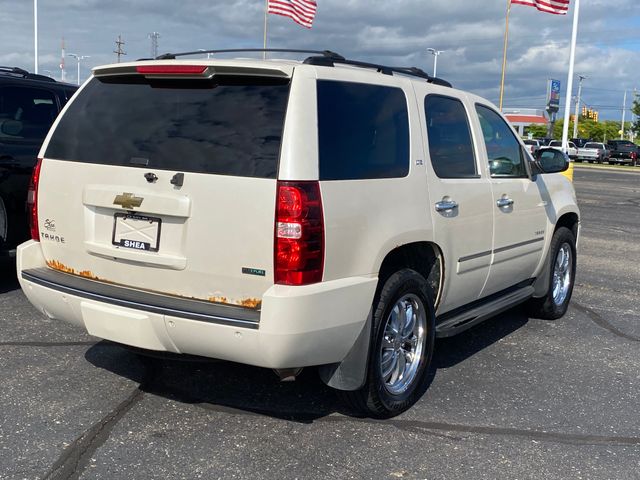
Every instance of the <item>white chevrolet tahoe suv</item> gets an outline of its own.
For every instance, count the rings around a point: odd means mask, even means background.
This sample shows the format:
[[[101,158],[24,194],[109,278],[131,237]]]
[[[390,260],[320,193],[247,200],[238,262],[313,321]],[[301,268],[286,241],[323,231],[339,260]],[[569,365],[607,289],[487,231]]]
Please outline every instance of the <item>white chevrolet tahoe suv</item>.
[[[572,184],[558,173],[567,167],[564,153],[543,149],[536,161],[493,104],[415,69],[397,68],[352,61],[328,51],[314,53],[304,61],[235,59],[178,60],[179,53],[152,60],[98,67],[57,119],[42,146],[29,194],[32,239],[18,247],[18,277],[28,299],[47,317],[72,322],[98,337],[146,351],[199,355],[273,369],[283,377],[292,377],[303,367],[317,366],[323,382],[341,391],[355,409],[375,417],[391,417],[409,408],[427,387],[435,338],[453,335],[524,301],[531,315],[555,320],[566,312],[574,284],[579,213]]]

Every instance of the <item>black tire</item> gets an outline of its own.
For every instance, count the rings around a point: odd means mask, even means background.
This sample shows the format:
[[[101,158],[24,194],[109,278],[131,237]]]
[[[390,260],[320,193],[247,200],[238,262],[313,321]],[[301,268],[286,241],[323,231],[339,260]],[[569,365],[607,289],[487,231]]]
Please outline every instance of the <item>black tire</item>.
[[[576,261],[576,242],[575,237],[572,231],[565,227],[559,227],[554,233],[551,242],[547,261],[550,262],[549,267],[549,287],[547,293],[542,298],[533,298],[528,301],[528,312],[530,317],[552,320],[562,317],[566,312],[570,302],[575,281]],[[565,283],[566,287],[558,290],[554,287],[559,285],[554,280],[556,273],[556,264],[560,260],[559,256],[561,251],[565,252],[568,250],[570,253],[566,270],[568,277],[565,282],[560,282],[560,276],[558,282]],[[563,291],[565,295],[560,295]]]
[[[340,392],[341,397],[359,414],[376,418],[390,418],[407,410],[420,398],[428,386],[430,377],[429,375],[435,340],[435,317],[433,305],[433,295],[427,281],[416,270],[404,269],[393,274],[387,279],[374,300],[373,307],[372,331],[366,383],[360,390],[348,392]],[[387,346],[386,351],[393,350],[389,345],[389,337],[385,335],[385,331],[392,321],[392,312],[398,303],[408,298],[413,299],[419,311],[421,302],[426,333],[422,335],[421,340],[417,340],[416,345],[422,345],[415,373],[408,377],[412,380],[406,385],[405,390],[396,394],[392,393],[382,375],[383,353],[382,343],[384,338]],[[400,356],[397,349],[395,355]],[[416,317],[416,323],[421,321]]]

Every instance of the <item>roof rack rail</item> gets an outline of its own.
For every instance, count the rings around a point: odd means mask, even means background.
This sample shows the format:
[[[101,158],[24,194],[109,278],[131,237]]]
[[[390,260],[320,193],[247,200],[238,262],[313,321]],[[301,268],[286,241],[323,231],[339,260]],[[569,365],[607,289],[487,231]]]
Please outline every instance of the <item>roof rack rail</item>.
[[[234,49],[212,50],[202,50],[174,53],[166,53],[153,58],[143,58],[138,60],[172,60],[183,56],[209,54],[250,52],[263,52],[306,53],[314,55],[305,59],[303,63],[312,65],[333,67],[336,63],[374,69],[382,74],[393,75],[394,72],[406,75],[414,76],[425,79],[427,82],[448,87],[452,87],[451,83],[443,79],[431,76],[422,70],[416,67],[394,67],[378,64],[347,59],[343,56],[335,52],[328,50],[282,49],[257,49]]]
[[[27,75],[30,73],[26,70],[22,69],[18,67],[0,66],[0,71],[1,71],[9,73],[13,73],[23,75]]]
[[[344,57],[334,52],[327,50],[322,51],[314,50],[292,49],[225,49],[221,50],[201,50],[176,53],[166,53],[153,58],[156,60],[170,60],[182,56],[208,54],[230,53],[253,52],[262,52],[266,53],[269,52],[292,53],[306,53],[318,55],[328,58],[333,58],[337,60],[341,59],[344,60]],[[152,60],[150,59],[139,59],[142,60]]]
[[[342,58],[338,59],[334,58],[314,56],[304,60],[304,64],[308,64],[322,66],[335,66],[336,63],[374,69],[380,73],[393,76],[393,72],[422,78],[433,84],[448,87],[452,87],[452,83],[440,78],[431,76],[422,70],[416,67],[395,67],[372,63],[346,59]]]
[[[27,79],[31,79],[45,81],[55,82],[56,80],[52,78],[47,76],[28,72],[28,71],[18,67],[0,66],[0,73],[6,73],[20,76]]]

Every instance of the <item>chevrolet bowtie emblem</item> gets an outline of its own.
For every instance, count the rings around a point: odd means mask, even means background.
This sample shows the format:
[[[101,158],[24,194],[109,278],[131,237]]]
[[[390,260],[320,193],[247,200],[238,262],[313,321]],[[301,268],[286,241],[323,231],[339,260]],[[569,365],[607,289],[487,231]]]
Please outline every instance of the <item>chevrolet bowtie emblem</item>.
[[[125,193],[116,196],[113,202],[114,205],[119,205],[125,209],[130,209],[134,207],[140,207],[143,201],[143,197],[138,197],[131,193]]]

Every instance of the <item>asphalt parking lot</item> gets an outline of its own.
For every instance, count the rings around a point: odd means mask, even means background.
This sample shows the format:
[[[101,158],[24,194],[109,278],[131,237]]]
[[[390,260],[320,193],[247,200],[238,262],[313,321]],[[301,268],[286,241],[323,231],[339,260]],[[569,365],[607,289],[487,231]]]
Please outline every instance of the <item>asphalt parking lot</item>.
[[[454,338],[438,341],[435,357],[437,368],[430,389],[412,410],[392,420],[378,421],[354,417],[310,369],[294,383],[279,384],[273,372],[229,363],[157,360],[149,363],[117,345],[97,340],[68,325],[46,319],[30,306],[15,280],[15,268],[5,261],[0,276],[0,479],[194,479],[241,478],[290,479],[330,478],[475,479],[640,479],[640,173],[577,167],[574,176],[583,219],[576,287],[568,315],[554,322],[528,319],[522,308],[513,309]]]

